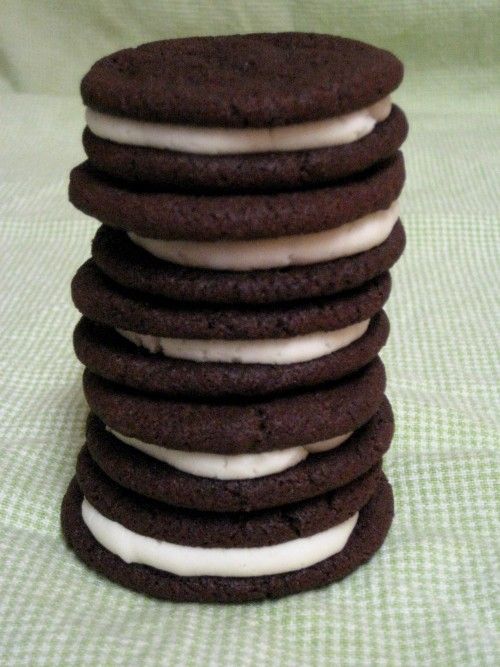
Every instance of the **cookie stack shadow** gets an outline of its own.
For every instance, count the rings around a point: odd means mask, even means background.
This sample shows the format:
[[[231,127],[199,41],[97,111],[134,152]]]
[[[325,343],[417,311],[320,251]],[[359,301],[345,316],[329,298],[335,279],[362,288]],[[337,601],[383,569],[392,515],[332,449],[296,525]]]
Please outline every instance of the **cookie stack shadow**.
[[[83,140],[88,160],[71,171],[70,198],[75,206],[102,223],[92,243],[92,255],[72,280],[72,300],[83,315],[74,332],[75,354],[84,365],[83,388],[90,410],[84,444],[61,510],[65,540],[87,565],[117,583],[156,597],[181,601],[237,602],[284,596],[340,580],[370,558],[383,543],[393,518],[393,497],[381,465],[394,433],[393,413],[385,394],[385,370],[378,355],[390,332],[384,306],[391,289],[390,269],[404,250],[405,236],[396,205],[406,176],[400,146],[408,133],[404,113],[387,98],[402,80],[402,64],[386,51],[330,36],[290,34],[164,41],[120,52],[98,62],[82,81],[82,96],[89,110]],[[206,63],[217,73],[217,94],[212,94],[201,75],[191,87],[193,61]],[[327,95],[321,81],[331,78],[343,93]],[[333,118],[331,146],[317,138]],[[290,95],[278,88],[285,79]],[[271,125],[280,131],[264,134]]]

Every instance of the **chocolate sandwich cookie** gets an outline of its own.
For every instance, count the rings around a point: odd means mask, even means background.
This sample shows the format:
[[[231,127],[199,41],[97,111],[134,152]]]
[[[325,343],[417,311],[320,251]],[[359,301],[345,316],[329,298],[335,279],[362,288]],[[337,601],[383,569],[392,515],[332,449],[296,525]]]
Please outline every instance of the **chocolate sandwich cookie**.
[[[156,257],[131,241],[125,232],[101,225],[92,243],[92,256],[99,268],[114,281],[125,287],[178,300],[218,303],[269,303],[330,295],[357,287],[390,269],[402,254],[405,246],[405,232],[399,220],[385,241],[379,245],[354,255],[316,264],[249,271],[219,271],[182,266]]]
[[[377,358],[362,370],[335,382],[320,387],[257,400],[232,397],[217,401],[174,398],[139,392],[103,379],[86,370],[83,379],[84,392],[90,408],[107,426],[123,436],[162,447],[182,450],[223,454],[239,454],[263,452],[321,442],[353,431],[372,417],[382,403],[385,384],[385,374],[382,362]]]
[[[79,209],[105,224],[151,239],[203,241],[242,240],[273,238],[307,234],[330,230],[360,219],[375,212],[389,209],[401,192],[405,177],[403,155],[399,153],[364,174],[358,174],[337,183],[318,188],[266,194],[193,195],[134,187],[104,176],[91,167],[89,163],[84,163],[73,169],[70,176],[69,196],[72,203]]]
[[[262,390],[267,393],[296,386],[310,385],[340,377],[368,362],[382,346],[387,335],[387,324],[382,317],[372,320],[382,307],[390,292],[390,274],[384,274],[353,290],[314,300],[257,306],[210,306],[206,304],[185,304],[124,289],[102,274],[91,260],[79,269],[72,283],[74,303],[87,318],[110,328],[91,331],[89,326],[80,326],[75,335],[75,347],[83,362],[105,377],[153,391],[164,391],[172,395],[182,393],[216,396],[231,393],[247,394]],[[123,346],[113,333],[133,345]],[[114,349],[114,355],[104,359],[106,349]]]
[[[130,342],[112,328],[98,324],[86,318],[82,318],[75,329],[73,339],[76,356],[92,372],[105,378],[143,391],[163,393],[173,396],[206,396],[210,397],[236,395],[244,396],[263,395],[320,384],[338,379],[363,367],[375,358],[385,343],[389,333],[389,320],[383,310],[372,317],[365,333],[345,347],[315,359],[298,363],[289,363],[284,365],[210,362],[201,362],[167,357],[160,353],[151,353]]]
[[[99,137],[87,127],[83,134],[83,145],[90,163],[101,172],[131,183],[140,183],[186,192],[206,191],[219,192],[260,192],[276,190],[288,190],[324,184],[365,170],[393,155],[407,138],[408,128],[406,117],[399,107],[393,105],[390,115],[383,121],[377,124],[369,134],[351,143],[329,147],[281,152],[241,154],[207,155],[123,144]]]
[[[162,460],[157,448],[146,447],[141,450],[135,445],[126,444],[111,433],[95,415],[89,415],[86,432],[86,447],[82,450],[77,468],[84,467],[89,454],[101,469],[118,484],[141,495],[176,506],[206,511],[227,512],[253,511],[293,503],[325,493],[350,483],[378,464],[390,445],[394,429],[393,417],[389,402],[385,398],[377,413],[345,440],[339,439],[330,450],[311,451],[294,448],[275,452],[271,458],[267,454],[216,456],[204,456],[165,449],[166,456]]]
[[[335,116],[365,107],[386,96],[400,84],[403,74],[403,65],[393,54],[370,45],[342,37],[309,33],[261,33],[255,34],[208,37],[193,37],[153,42],[115,52],[97,61],[82,81],[81,90],[84,103],[90,108],[105,113],[151,121],[222,127],[257,127],[278,126]]]
[[[80,476],[87,499],[74,479],[70,485],[63,502],[61,514],[63,531],[68,544],[87,565],[112,580],[134,590],[161,598],[179,601],[218,602],[240,602],[281,596],[317,587],[341,579],[370,558],[383,542],[393,518],[393,498],[390,486],[383,475],[374,491],[370,472],[365,478],[331,494],[297,505],[259,513],[251,520],[246,514],[242,520],[232,515],[214,515],[177,510],[149,501],[138,500],[94,471],[91,478]]]
[[[301,33],[283,33],[166,40],[120,51],[98,61],[82,80],[81,93],[88,110],[84,145],[91,161],[101,170],[127,180],[153,183],[177,188],[248,189],[291,188],[333,180],[364,169],[395,152],[405,138],[407,126],[401,110],[391,108],[389,94],[400,84],[404,67],[394,55],[369,45],[336,36]]]

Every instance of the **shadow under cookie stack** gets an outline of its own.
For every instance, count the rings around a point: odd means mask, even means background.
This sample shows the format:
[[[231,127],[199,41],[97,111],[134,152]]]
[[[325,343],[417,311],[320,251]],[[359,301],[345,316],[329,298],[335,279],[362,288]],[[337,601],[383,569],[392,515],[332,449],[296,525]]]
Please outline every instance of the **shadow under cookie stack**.
[[[241,602],[296,593],[340,580],[370,558],[383,543],[393,518],[393,492],[382,470],[382,458],[390,445],[395,423],[385,392],[385,371],[378,354],[388,338],[389,323],[383,307],[392,288],[388,271],[404,250],[405,239],[396,204],[406,177],[400,147],[408,133],[404,114],[388,97],[404,76],[402,65],[393,54],[359,42],[325,35],[285,33],[160,41],[115,53],[97,62],[83,79],[81,90],[88,116],[83,141],[88,160],[71,171],[70,199],[77,208],[103,223],[92,243],[92,257],[79,269],[72,283],[73,302],[83,315],[74,332],[75,353],[84,366],[83,386],[90,409],[84,445],[62,507],[63,530],[68,544],[88,566],[121,585],[156,597],[181,601]]]

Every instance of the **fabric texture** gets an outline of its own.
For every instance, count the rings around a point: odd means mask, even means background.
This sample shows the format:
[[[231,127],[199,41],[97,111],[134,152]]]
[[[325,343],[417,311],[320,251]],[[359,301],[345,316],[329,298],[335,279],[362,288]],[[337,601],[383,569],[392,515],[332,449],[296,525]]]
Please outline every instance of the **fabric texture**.
[[[63,1],[3,0],[0,9],[0,195],[1,246],[0,553],[0,665],[173,665],[200,666],[389,665],[497,665],[500,661],[498,646],[498,548],[499,308],[498,286],[500,278],[499,162],[499,3],[474,0],[349,2],[225,1],[215,2]],[[388,309],[393,332],[383,354],[388,373],[388,391],[396,416],[396,435],[385,466],[395,492],[396,518],[386,543],[370,563],[339,584],[275,602],[227,606],[165,603],[142,597],[110,583],[85,568],[64,545],[59,526],[59,507],[82,442],[86,409],[81,388],[81,369],[72,352],[71,333],[78,316],[70,301],[69,280],[87,256],[96,224],[69,206],[66,193],[68,170],[83,157],[80,141],[84,115],[77,94],[77,82],[94,59],[119,47],[165,36],[194,34],[264,30],[325,30],[364,39],[395,51],[406,62],[406,81],[394,97],[408,114],[411,131],[404,148],[408,178],[401,205],[409,242],[406,253],[393,272],[394,286]]]

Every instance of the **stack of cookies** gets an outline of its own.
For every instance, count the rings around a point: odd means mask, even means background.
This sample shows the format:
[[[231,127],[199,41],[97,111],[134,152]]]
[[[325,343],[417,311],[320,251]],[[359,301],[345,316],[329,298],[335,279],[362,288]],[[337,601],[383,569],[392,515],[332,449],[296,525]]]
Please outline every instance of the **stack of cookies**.
[[[287,595],[339,580],[367,561],[382,544],[393,517],[393,497],[381,465],[395,429],[390,405],[385,395],[385,372],[378,353],[387,340],[389,324],[383,308],[392,287],[388,271],[402,253],[405,239],[396,204],[406,177],[400,147],[408,131],[404,114],[388,97],[402,80],[403,66],[393,54],[362,43],[328,35],[287,33],[165,40],[118,52],[98,61],[84,78],[81,89],[88,116],[83,138],[88,160],[72,170],[69,197],[77,208],[103,223],[92,243],[92,257],[78,271],[72,283],[73,300],[83,316],[74,333],[75,354],[86,367],[82,381],[90,412],[84,445],[62,507],[63,529],[68,543],[85,563],[110,579],[135,590],[170,600],[235,602]]]

